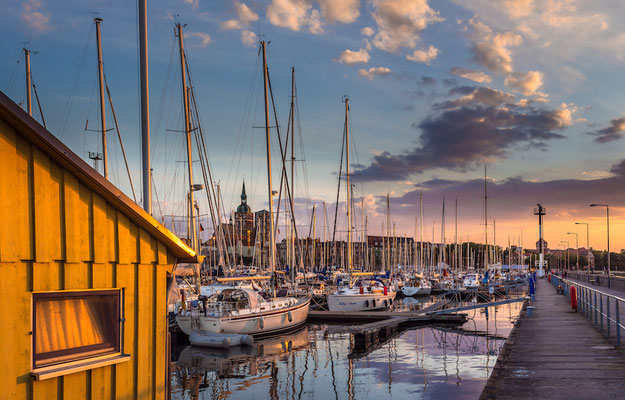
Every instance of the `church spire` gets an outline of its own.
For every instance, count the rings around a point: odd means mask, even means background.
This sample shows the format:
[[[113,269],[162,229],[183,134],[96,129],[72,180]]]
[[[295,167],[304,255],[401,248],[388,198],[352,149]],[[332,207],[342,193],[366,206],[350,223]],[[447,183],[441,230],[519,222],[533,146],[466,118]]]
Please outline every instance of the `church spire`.
[[[238,207],[237,209],[237,213],[251,213],[251,208],[247,203],[247,197],[245,187],[245,182],[243,181],[241,196],[241,203]]]

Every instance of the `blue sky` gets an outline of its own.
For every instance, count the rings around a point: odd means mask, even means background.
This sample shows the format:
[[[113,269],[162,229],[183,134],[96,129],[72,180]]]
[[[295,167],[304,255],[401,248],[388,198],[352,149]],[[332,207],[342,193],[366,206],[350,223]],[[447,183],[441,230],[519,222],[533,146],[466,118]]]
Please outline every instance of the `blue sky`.
[[[459,197],[462,236],[480,237],[483,202],[473,186],[483,173],[483,162],[488,162],[493,195],[489,215],[497,219],[498,243],[525,230],[526,246],[536,235],[532,205],[542,200],[550,210],[547,241],[565,240],[574,220],[591,221],[591,246],[605,246],[602,212],[587,207],[589,202],[609,202],[614,207],[613,248],[625,247],[625,226],[620,225],[624,204],[621,192],[613,188],[623,182],[616,166],[623,158],[624,101],[621,92],[625,47],[625,4],[618,1],[587,2],[572,0],[476,0],[472,1],[418,0],[338,0],[148,1],[151,111],[155,179],[164,214],[181,214],[183,161],[182,121],[175,21],[185,24],[186,45],[214,174],[223,184],[225,206],[235,208],[242,175],[246,179],[252,207],[257,210],[266,204],[262,130],[253,128],[263,123],[257,73],[258,32],[269,42],[269,65],[281,125],[287,126],[291,67],[295,65],[302,136],[306,155],[307,184],[299,162],[296,194],[303,199],[300,211],[303,226],[307,205],[334,202],[343,117],[342,95],[350,95],[354,148],[352,158],[359,182],[356,196],[365,196],[371,229],[380,229],[386,192],[391,193],[394,218],[399,232],[413,235],[418,193],[424,193],[426,204],[425,230],[439,220],[443,195],[449,207]],[[32,56],[32,71],[49,129],[81,156],[97,149],[97,133],[84,130],[87,118],[91,129],[98,129],[95,38],[91,11],[101,17],[105,69],[137,187],[140,174],[136,13],[135,3],[118,1],[57,2],[30,0],[2,4],[0,86],[16,103],[25,99],[23,61],[16,65],[26,40],[37,54]],[[111,180],[129,193],[116,139],[110,139]],[[521,197],[514,188],[526,188]]]

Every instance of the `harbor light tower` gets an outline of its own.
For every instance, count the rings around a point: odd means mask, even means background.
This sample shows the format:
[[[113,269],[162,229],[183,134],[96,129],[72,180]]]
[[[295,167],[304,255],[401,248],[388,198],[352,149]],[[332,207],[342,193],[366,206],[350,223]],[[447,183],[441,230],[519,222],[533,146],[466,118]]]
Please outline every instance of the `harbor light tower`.
[[[544,252],[543,227],[543,217],[546,213],[546,209],[539,202],[536,209],[534,207],[534,215],[537,215],[539,219],[539,265],[538,276],[543,278],[544,274],[543,266],[544,264]]]

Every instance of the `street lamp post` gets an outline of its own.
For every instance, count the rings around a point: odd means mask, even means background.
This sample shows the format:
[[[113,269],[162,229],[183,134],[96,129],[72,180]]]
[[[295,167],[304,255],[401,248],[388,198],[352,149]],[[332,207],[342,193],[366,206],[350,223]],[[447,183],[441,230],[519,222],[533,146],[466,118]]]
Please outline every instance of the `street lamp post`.
[[[590,270],[590,259],[589,255],[591,254],[590,252],[589,239],[589,223],[577,222],[575,222],[575,224],[582,225],[586,225],[587,235],[587,247],[586,245],[587,251],[587,267],[588,273]]]
[[[568,241],[561,241],[561,245],[562,244],[566,243],[566,254],[567,262],[566,269],[568,270],[570,268],[569,255],[570,242]]]
[[[610,287],[610,283],[609,281],[611,268],[610,267],[610,249],[609,245],[610,241],[609,217],[609,205],[605,204],[590,204],[590,207],[606,207],[607,232],[607,266],[608,280],[608,284]]]
[[[579,273],[579,248],[578,237],[578,233],[567,232],[569,233],[566,234],[571,235],[575,235],[576,239],[576,272]]]

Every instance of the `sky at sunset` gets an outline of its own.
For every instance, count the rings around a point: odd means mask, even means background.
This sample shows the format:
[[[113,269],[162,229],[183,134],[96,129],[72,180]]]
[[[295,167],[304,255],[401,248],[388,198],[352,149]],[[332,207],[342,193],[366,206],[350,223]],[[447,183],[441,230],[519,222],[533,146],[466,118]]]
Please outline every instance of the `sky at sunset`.
[[[380,234],[386,217],[386,194],[390,193],[391,215],[397,234],[414,236],[420,193],[424,199],[424,237],[440,239],[442,198],[446,198],[446,238],[453,241],[455,202],[458,198],[459,238],[483,241],[484,163],[488,164],[489,234],[492,243],[492,219],[496,219],[497,244],[517,243],[522,231],[525,247],[532,247],[538,238],[538,225],[532,209],[540,202],[547,208],[545,238],[553,249],[564,239],[575,245],[575,236],[566,232],[579,232],[580,247],[586,245],[586,230],[573,222],[590,222],[590,246],[603,249],[606,245],[605,208],[589,208],[590,203],[610,204],[612,252],[625,246],[625,1],[535,0],[148,0],[151,129],[154,177],[156,183],[155,216],[183,214],[185,160],[179,58],[174,23],[183,23],[190,70],[214,176],[220,181],[227,210],[236,208],[243,177],[253,211],[267,207],[262,80],[258,54],[259,40],[268,40],[268,62],[282,136],[286,131],[290,99],[291,67],[295,67],[299,116],[296,143],[298,160],[295,184],[300,230],[307,233],[311,206],[327,202],[330,225],[333,217],[344,115],[343,94],[350,97],[351,162],[356,200],[364,199],[370,234]],[[104,67],[137,190],[141,179],[137,12],[133,1],[2,1],[0,20],[0,89],[18,103],[25,101],[23,51],[25,41],[32,50],[32,72],[48,129],[85,160],[89,151],[99,151],[97,66],[93,12],[101,18]],[[111,181],[131,195],[115,132],[109,131]],[[279,177],[278,148],[274,148],[274,181]],[[318,213],[317,235],[323,227]],[[106,125],[114,126],[109,110]],[[360,206],[355,215],[360,227]]]

